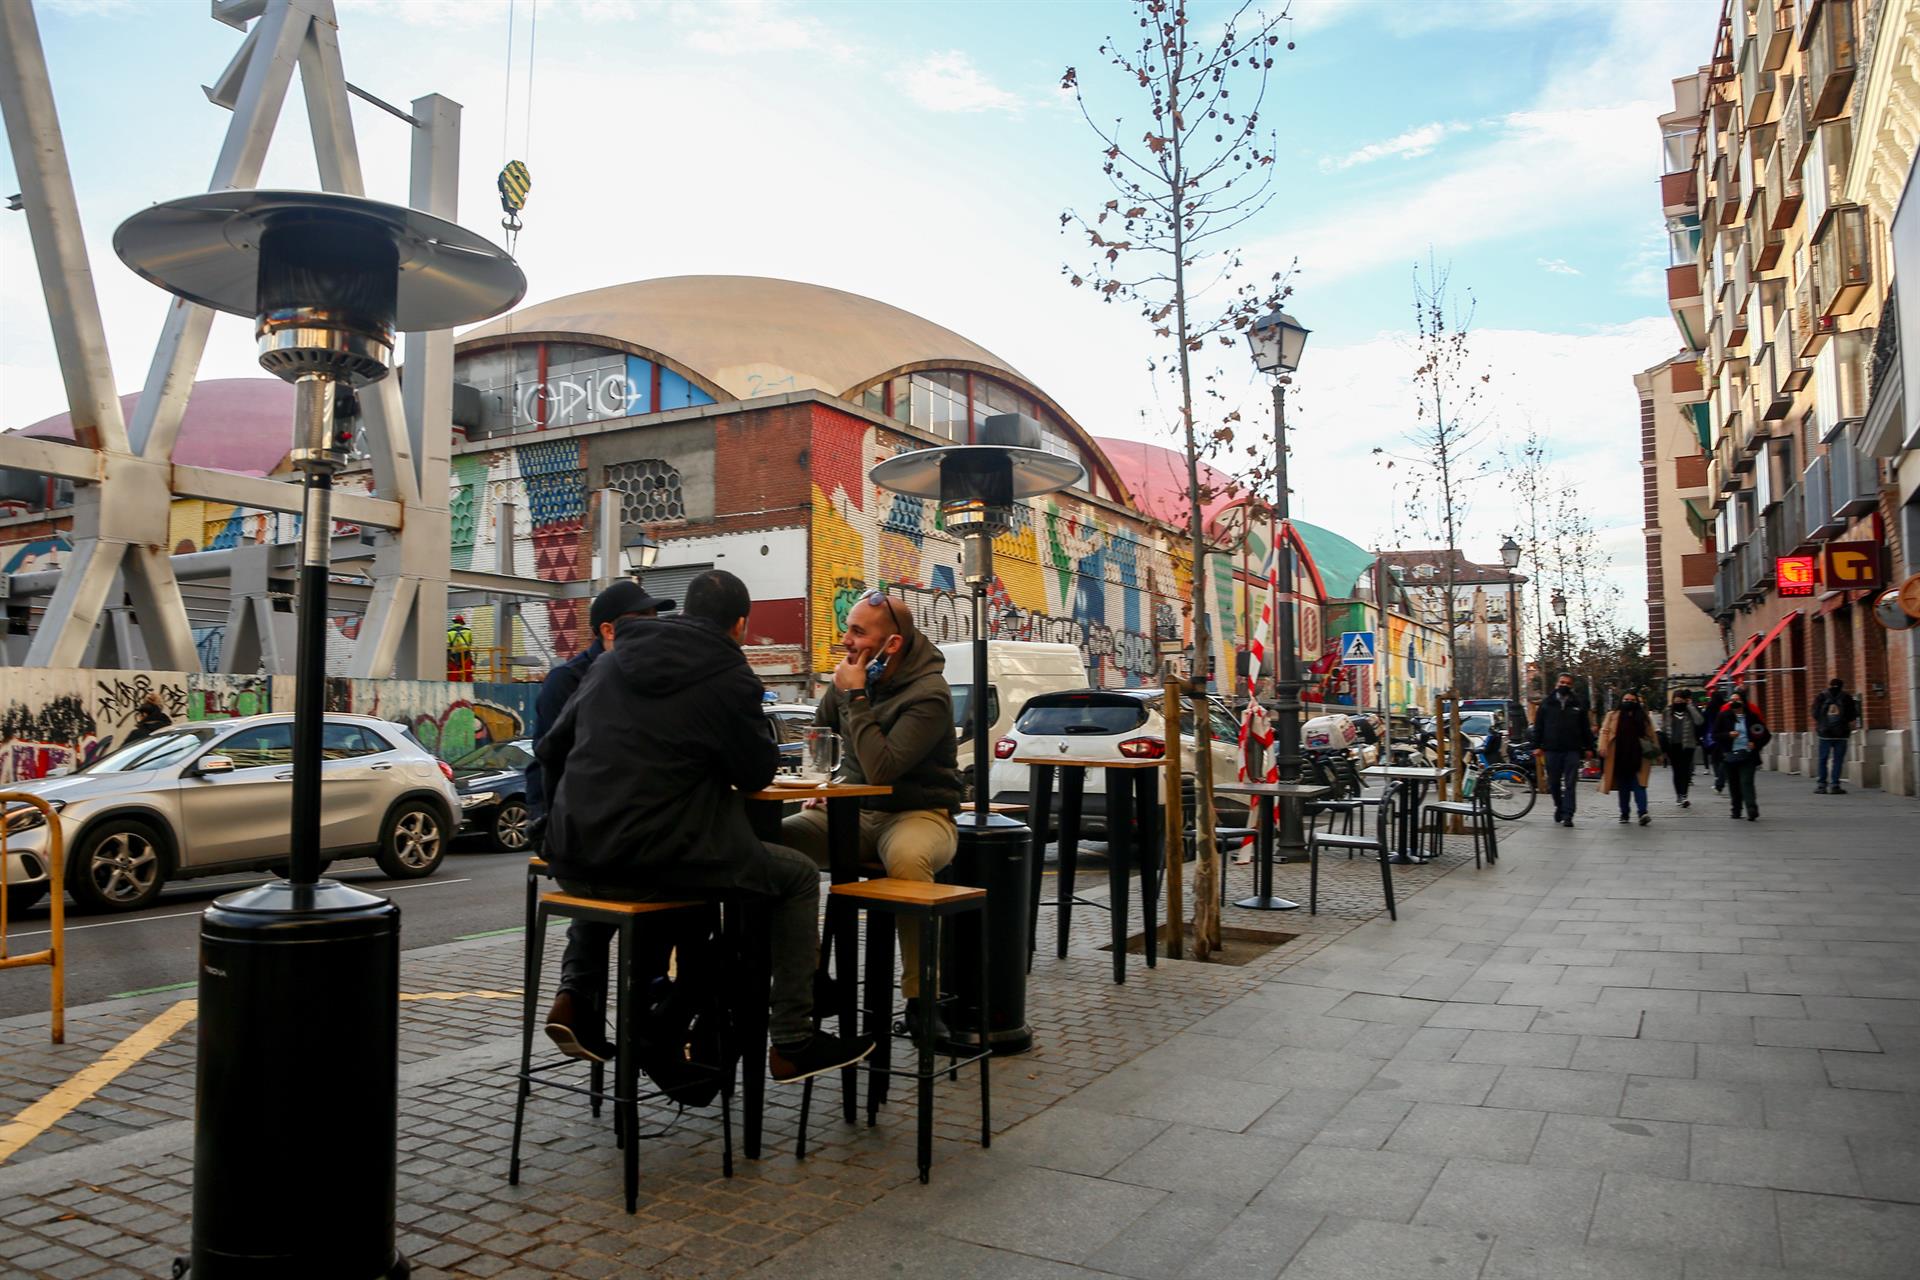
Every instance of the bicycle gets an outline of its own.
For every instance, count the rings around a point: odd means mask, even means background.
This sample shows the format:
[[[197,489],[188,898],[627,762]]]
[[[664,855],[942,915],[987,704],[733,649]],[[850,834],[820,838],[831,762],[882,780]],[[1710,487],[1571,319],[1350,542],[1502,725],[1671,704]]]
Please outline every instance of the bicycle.
[[[1518,764],[1509,762],[1481,766],[1475,774],[1465,780],[1464,791],[1470,798],[1480,786],[1491,786],[1490,807],[1495,817],[1507,821],[1517,821],[1531,811],[1537,799],[1533,770]]]

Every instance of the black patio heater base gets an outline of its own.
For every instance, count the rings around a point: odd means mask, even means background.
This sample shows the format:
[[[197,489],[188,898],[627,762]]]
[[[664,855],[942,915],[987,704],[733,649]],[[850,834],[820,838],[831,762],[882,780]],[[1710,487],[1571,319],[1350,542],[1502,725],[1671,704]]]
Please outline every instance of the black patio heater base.
[[[191,1254],[182,1273],[196,1280],[392,1280],[409,1275],[411,1266],[395,1247],[397,1040],[400,911],[391,901],[325,879],[312,886],[275,882],[220,898],[202,915],[199,973],[198,1059]]]
[[[1027,1021],[1026,927],[1029,914],[1031,831],[1027,826],[1000,814],[987,813],[984,826],[975,810],[957,814],[958,844],[954,865],[958,882],[987,890],[989,907],[986,936],[990,1021],[985,1044],[996,1055],[1020,1054],[1033,1048],[1033,1032]],[[954,962],[947,968],[956,999],[951,1025],[960,1043],[979,1044],[979,930],[960,929],[954,943]]]

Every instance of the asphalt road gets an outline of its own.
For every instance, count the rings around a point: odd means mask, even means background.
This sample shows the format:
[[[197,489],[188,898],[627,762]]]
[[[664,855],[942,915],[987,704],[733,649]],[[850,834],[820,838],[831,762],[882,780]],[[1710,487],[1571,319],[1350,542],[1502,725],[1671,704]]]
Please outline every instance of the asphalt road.
[[[70,1008],[101,1000],[180,985],[183,992],[195,982],[199,914],[206,905],[224,893],[272,879],[257,872],[172,883],[149,909],[123,914],[78,915],[69,910],[67,921],[67,1003]],[[384,876],[370,859],[337,862],[328,876],[369,892],[390,893],[402,912],[402,948],[409,950],[521,925],[525,858],[488,849],[484,843],[457,844],[435,874],[423,880],[393,881]],[[31,968],[0,973],[0,1018],[45,1011],[47,998],[46,969]],[[9,947],[16,953],[43,948],[48,928],[48,908],[45,902],[9,924]]]

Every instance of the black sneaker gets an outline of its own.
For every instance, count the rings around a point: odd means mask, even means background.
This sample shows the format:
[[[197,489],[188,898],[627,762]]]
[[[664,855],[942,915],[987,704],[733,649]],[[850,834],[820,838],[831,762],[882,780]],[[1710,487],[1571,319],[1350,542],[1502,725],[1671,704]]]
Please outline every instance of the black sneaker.
[[[586,1025],[589,1020],[581,1018],[571,994],[563,991],[557,995],[545,1022],[545,1033],[562,1052],[568,1056],[596,1062],[609,1062],[614,1056],[614,1050],[602,1032]]]
[[[1747,815],[1747,821],[1757,821],[1759,815],[1758,814],[1757,810],[1751,810]]]
[[[1638,817],[1638,825],[1643,826],[1649,825],[1651,821],[1650,815],[1646,813],[1641,813]]]
[[[1815,790],[1815,794],[1828,794],[1829,788],[1823,784],[1817,786]]]
[[[1620,814],[1618,819],[1621,824],[1627,824],[1630,820],[1629,815],[1625,813]]]
[[[866,1058],[875,1048],[873,1037],[861,1035],[845,1039],[817,1029],[807,1041],[794,1045],[772,1045],[768,1054],[769,1074],[774,1081],[783,1083],[803,1080],[850,1066]]]
[[[1838,785],[1833,785],[1829,790],[1829,794],[1836,795],[1842,795],[1847,794],[1846,790]]]
[[[1690,799],[1684,796],[1679,799],[1680,807],[1685,808],[1690,808]]]

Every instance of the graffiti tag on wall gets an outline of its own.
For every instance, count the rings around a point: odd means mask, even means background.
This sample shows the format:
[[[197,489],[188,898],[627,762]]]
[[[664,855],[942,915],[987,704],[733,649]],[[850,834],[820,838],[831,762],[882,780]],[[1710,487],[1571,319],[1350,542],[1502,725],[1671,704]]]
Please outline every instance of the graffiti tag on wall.
[[[1051,615],[1017,607],[1006,600],[1004,592],[994,592],[989,601],[989,639],[1070,644],[1079,647],[1089,661],[1109,660],[1118,671],[1147,676],[1157,671],[1154,641],[1144,633],[1117,629],[1101,622]],[[939,643],[973,639],[972,604],[970,598],[942,589],[902,584],[887,584],[887,593],[907,606],[917,628]]]

